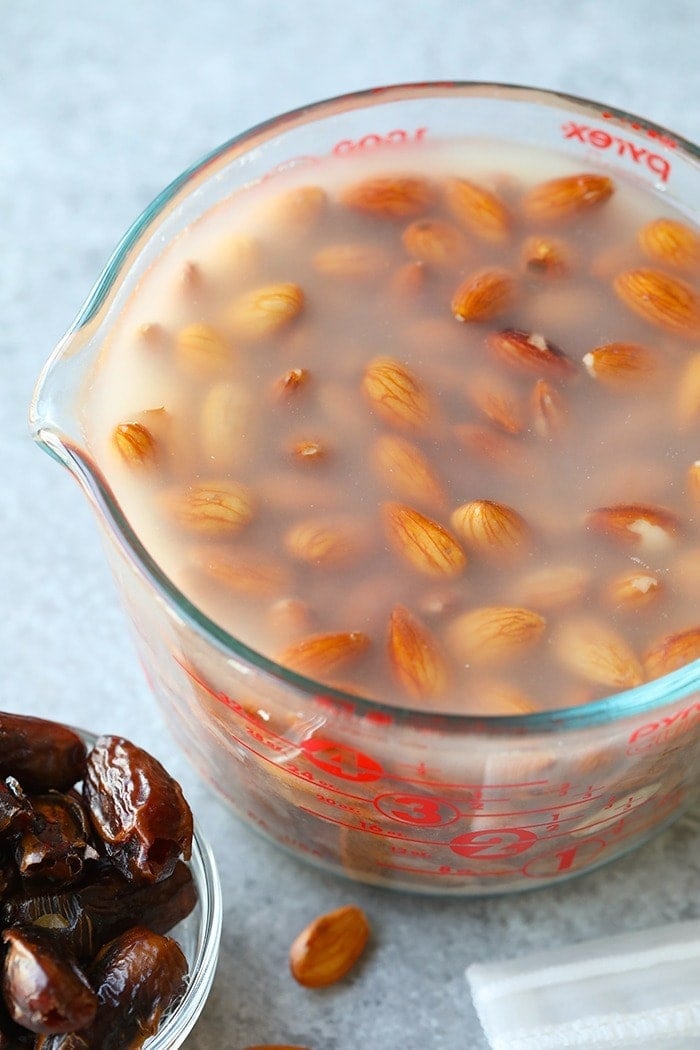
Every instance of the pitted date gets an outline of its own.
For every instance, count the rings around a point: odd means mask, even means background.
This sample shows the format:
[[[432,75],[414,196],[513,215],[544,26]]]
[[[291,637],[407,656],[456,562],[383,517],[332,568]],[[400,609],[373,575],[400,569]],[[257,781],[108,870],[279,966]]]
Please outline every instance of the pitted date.
[[[64,725],[40,718],[0,712],[0,778],[15,777],[26,792],[43,792],[53,789],[65,791],[82,779],[87,751],[85,744],[73,730]]]
[[[189,859],[192,839],[192,815],[179,786],[157,759],[123,738],[112,736],[99,737],[88,757],[83,785],[83,793],[94,826],[115,866],[128,880],[156,882],[171,875],[179,856]]]
[[[53,792],[31,798],[32,819],[29,827],[20,835],[15,854],[18,869],[23,878],[67,885],[77,880],[81,876],[86,860],[95,859],[100,855],[89,843],[90,833],[89,822],[80,798],[70,794]]]

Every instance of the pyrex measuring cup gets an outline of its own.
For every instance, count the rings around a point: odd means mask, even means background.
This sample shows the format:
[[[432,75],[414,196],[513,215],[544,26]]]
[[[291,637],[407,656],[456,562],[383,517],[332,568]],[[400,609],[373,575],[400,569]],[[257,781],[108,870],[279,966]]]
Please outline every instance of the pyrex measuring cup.
[[[640,687],[580,707],[509,717],[437,715],[370,701],[316,684],[264,658],[214,624],[179,591],[133,533],[81,426],[88,380],[115,318],[142,276],[179,232],[238,188],[293,166],[312,165],[326,155],[385,150],[429,136],[474,135],[566,152],[580,164],[595,163],[645,182],[695,220],[700,177],[698,149],[648,122],[585,101],[525,88],[467,84],[394,86],[336,99],[277,118],[227,143],[166,188],[125,236],[74,324],[45,367],[31,407],[31,429],[41,445],[74,473],[94,506],[145,672],[177,739],[199,770],[245,819],[280,844],[318,864],[360,880],[398,888],[452,894],[500,893],[549,883],[587,871],[630,850],[681,814],[698,792],[700,741],[700,660]]]

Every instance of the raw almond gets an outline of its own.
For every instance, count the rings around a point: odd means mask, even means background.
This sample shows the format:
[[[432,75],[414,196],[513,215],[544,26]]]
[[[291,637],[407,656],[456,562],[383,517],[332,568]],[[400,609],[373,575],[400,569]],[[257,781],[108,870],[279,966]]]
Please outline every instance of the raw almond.
[[[700,422],[700,352],[695,352],[690,357],[681,371],[676,397],[676,413],[679,424],[684,428]]]
[[[361,531],[354,521],[334,518],[328,519],[308,518],[291,526],[284,535],[283,540],[287,553],[297,561],[323,569],[334,569],[347,566],[358,558],[364,549],[363,536]]]
[[[643,682],[644,674],[640,663],[632,649],[623,638],[605,624],[586,618],[580,618],[564,623],[555,634],[554,647],[558,660],[564,668],[596,684],[619,689],[630,688]]]
[[[226,321],[233,333],[241,338],[253,341],[264,340],[285,327],[301,313],[305,299],[303,291],[298,284],[281,282],[260,287],[239,297],[226,311]]]
[[[240,463],[246,443],[250,440],[253,417],[251,394],[241,383],[222,381],[211,386],[203,400],[199,422],[201,451],[205,458],[217,467],[230,468]]]
[[[405,250],[414,258],[438,270],[447,270],[455,268],[467,254],[467,247],[465,239],[461,231],[451,224],[440,220],[422,219],[412,223],[403,231],[402,240]]]
[[[297,673],[310,677],[318,677],[326,679],[356,660],[370,647],[370,638],[362,632],[347,632],[323,633],[309,636],[287,647],[278,657],[278,662]]]
[[[328,206],[328,195],[322,187],[315,185],[303,185],[294,188],[274,198],[265,208],[265,219],[277,235],[282,230],[289,230],[297,234],[306,232],[315,228],[326,213]]]
[[[272,597],[289,587],[290,571],[287,566],[261,551],[243,550],[224,548],[207,547],[194,553],[191,561],[210,578],[224,585],[232,591],[251,597]]]
[[[471,232],[482,239],[493,242],[500,242],[508,236],[512,223],[512,218],[509,210],[503,201],[494,193],[468,180],[461,178],[449,178],[445,185],[445,201],[453,216]]]
[[[634,570],[618,575],[608,583],[604,591],[604,597],[608,605],[616,609],[634,611],[644,607],[656,601],[662,592],[663,588],[660,578],[652,573],[641,570]]]
[[[541,438],[549,439],[562,432],[566,427],[569,421],[568,406],[561,392],[545,379],[538,379],[534,386],[530,398],[533,430]]]
[[[378,246],[361,242],[332,244],[317,251],[313,258],[312,263],[316,272],[324,276],[338,278],[344,280],[371,280],[388,270],[390,262],[386,252]]]
[[[611,179],[605,176],[589,173],[583,173],[548,180],[537,185],[528,192],[522,203],[522,211],[529,221],[556,222],[575,218],[583,211],[599,206],[609,199],[614,191],[614,185]]]
[[[551,565],[530,572],[515,581],[510,592],[511,598],[521,604],[544,612],[558,610],[574,604],[583,598],[590,584],[590,573],[577,565]]]
[[[225,481],[200,482],[176,493],[167,493],[165,499],[166,507],[181,526],[191,531],[214,536],[221,534],[231,535],[239,532],[250,522],[254,514],[254,502],[250,490],[241,484]]]
[[[687,630],[668,635],[655,644],[647,653],[644,658],[644,668],[649,679],[655,679],[683,667],[700,658],[700,627],[694,627]]]
[[[451,310],[454,317],[461,322],[481,322],[490,320],[501,315],[512,306],[516,296],[516,281],[508,271],[500,268],[481,269],[467,277],[454,292],[451,302]]]
[[[158,445],[152,432],[143,424],[139,422],[127,422],[116,425],[112,433],[112,442],[121,459],[129,466],[143,467],[154,463],[158,457]]]
[[[700,238],[696,232],[680,221],[667,218],[660,218],[650,222],[641,228],[638,234],[638,243],[647,256],[654,261],[680,269],[695,272],[700,264]]]
[[[479,411],[484,416],[499,429],[508,434],[519,434],[524,428],[524,413],[519,394],[500,377],[489,373],[478,373],[471,378],[467,391],[467,398]]]
[[[457,508],[451,515],[450,522],[455,531],[468,547],[473,547],[481,554],[498,561],[526,552],[530,534],[526,523],[522,516],[512,508],[504,504],[489,500],[478,499],[468,502]]]
[[[232,359],[232,350],[229,344],[220,331],[209,324],[201,323],[195,323],[180,330],[177,336],[176,343],[179,359],[190,368],[199,371],[219,370],[229,364]]]
[[[666,549],[679,531],[680,523],[676,515],[665,508],[638,504],[619,504],[611,506],[598,508],[588,514],[586,520],[588,528],[609,538],[628,546],[637,547],[648,552]]]
[[[559,347],[549,341],[542,334],[515,329],[505,329],[490,334],[488,342],[495,355],[506,364],[520,371],[531,372],[564,378],[574,375],[577,371],[575,364]]]
[[[388,636],[388,655],[394,678],[410,697],[420,700],[438,696],[444,691],[447,681],[447,667],[438,643],[426,626],[405,607],[398,605],[393,608],[390,618]]]
[[[256,238],[241,234],[232,234],[223,238],[214,245],[211,254],[203,264],[205,275],[224,290],[247,279],[254,279],[259,271],[263,255],[260,243]]]
[[[310,438],[301,438],[294,441],[291,447],[291,455],[293,460],[301,464],[317,464],[328,459],[330,455],[330,446],[324,440],[308,437]]]
[[[612,342],[597,347],[583,356],[583,363],[590,376],[609,388],[624,392],[649,383],[658,373],[659,363],[655,354],[648,348],[638,344],[622,342]]]
[[[567,276],[571,273],[573,266],[573,254],[569,245],[564,241],[546,236],[534,235],[525,240],[521,249],[521,262],[524,269],[529,275],[541,276],[550,278]]]
[[[435,576],[457,576],[463,572],[467,561],[465,554],[456,538],[440,524],[411,507],[395,502],[388,502],[382,506],[382,519],[387,538],[395,551],[410,565],[424,575]]]
[[[318,917],[299,934],[292,944],[289,955],[291,972],[296,981],[306,987],[323,987],[334,983],[344,977],[357,962],[362,954],[369,938],[370,928],[365,912],[355,905],[348,905]]]
[[[427,179],[411,176],[379,176],[363,180],[345,189],[341,196],[341,202],[351,209],[373,217],[392,220],[412,219],[424,214],[434,203],[436,195],[433,185]]]
[[[470,687],[470,713],[491,715],[512,716],[531,713],[537,711],[537,704],[522,689],[510,682],[497,679],[485,679],[475,683]]]
[[[700,299],[692,286],[679,278],[651,268],[637,268],[621,272],[613,282],[615,291],[623,303],[649,323],[689,340],[696,340],[700,334]]]
[[[525,608],[497,605],[478,607],[462,614],[452,621],[447,630],[447,642],[456,659],[466,664],[483,664],[515,657],[538,642],[542,635],[546,625],[545,619],[537,613]]]
[[[362,381],[362,390],[375,411],[388,423],[404,428],[420,430],[425,427],[431,417],[431,407],[427,392],[417,377],[407,368],[395,359],[387,357],[373,359],[366,367]]]
[[[446,499],[445,491],[431,463],[417,446],[403,437],[392,434],[383,434],[377,438],[372,451],[372,462],[377,475],[394,494],[419,505],[442,507]]]

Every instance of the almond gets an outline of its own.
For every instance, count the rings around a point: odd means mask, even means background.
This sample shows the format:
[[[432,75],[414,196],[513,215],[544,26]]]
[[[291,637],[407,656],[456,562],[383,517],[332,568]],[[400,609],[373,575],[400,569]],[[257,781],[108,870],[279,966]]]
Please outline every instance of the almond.
[[[480,413],[498,428],[508,434],[519,434],[524,428],[524,414],[518,393],[500,377],[489,373],[478,373],[472,377],[467,390],[467,397]]]
[[[525,240],[522,246],[520,256],[523,269],[530,275],[546,277],[550,278],[568,276],[573,268],[573,254],[571,248],[566,242],[546,236],[534,235]]]
[[[572,620],[562,625],[555,635],[554,645],[557,658],[563,667],[591,682],[610,688],[630,688],[643,682],[644,674],[639,661],[630,646],[613,630],[600,622],[586,618]]]
[[[390,261],[385,251],[378,246],[373,244],[348,242],[329,245],[316,252],[312,261],[314,269],[321,275],[346,280],[372,280],[389,269]]]
[[[618,296],[626,306],[649,323],[669,331],[685,339],[696,340],[700,334],[700,299],[692,286],[679,278],[668,275],[662,271],[649,268],[637,268],[622,272],[614,279],[613,286]]]
[[[516,294],[516,281],[508,271],[498,268],[481,269],[467,277],[454,292],[451,302],[451,310],[454,317],[461,322],[480,322],[490,320],[503,314],[514,302]]]
[[[314,438],[302,438],[295,441],[291,447],[291,456],[297,462],[303,464],[317,464],[324,461],[329,458],[330,452],[330,447],[325,441]]]
[[[369,937],[370,927],[364,911],[355,905],[348,905],[316,918],[299,934],[292,944],[289,955],[291,972],[296,981],[306,987],[323,987],[334,983],[344,977],[357,962],[364,950]]]
[[[679,424],[684,428],[700,422],[700,352],[695,352],[690,357],[681,371],[676,397],[676,413]]]
[[[643,570],[634,570],[617,576],[609,582],[604,591],[604,597],[608,605],[615,609],[635,611],[656,601],[663,590],[661,581],[658,576]]]
[[[447,680],[447,671],[444,658],[435,638],[425,625],[403,606],[396,605],[391,613],[388,636],[388,654],[394,677],[399,684],[412,698],[420,700],[440,695],[444,690]]]
[[[456,659],[468,665],[489,663],[515,657],[538,642],[546,625],[545,619],[534,611],[525,608],[496,605],[479,607],[461,614],[447,628],[447,642]]]
[[[412,502],[428,506],[440,507],[444,505],[446,497],[444,488],[431,463],[417,446],[403,437],[391,433],[378,436],[372,451],[372,463],[379,478],[397,495]]]
[[[273,597],[288,586],[290,581],[290,572],[287,566],[260,551],[248,551],[226,548],[219,549],[208,547],[193,553],[191,561],[210,578],[224,585],[232,591],[251,597]]]
[[[472,233],[485,240],[493,242],[500,242],[508,236],[512,223],[512,218],[509,210],[503,201],[495,194],[473,182],[460,178],[451,178],[446,181],[445,190],[445,198],[447,206],[455,218]]]
[[[532,416],[532,426],[535,433],[542,438],[549,439],[562,432],[566,427],[569,421],[569,414],[567,405],[561,392],[545,379],[539,379],[534,385],[530,399]]]
[[[493,501],[480,499],[467,502],[456,509],[451,516],[451,524],[458,536],[469,546],[474,548],[484,555],[500,561],[505,556],[526,553],[529,536],[529,530],[525,521],[519,513],[507,505]]]
[[[389,285],[389,292],[393,299],[401,303],[413,303],[424,289],[426,282],[426,267],[424,263],[418,260],[413,260],[402,265],[393,273]]]
[[[680,269],[695,272],[700,264],[700,238],[694,230],[679,221],[668,218],[660,218],[650,222],[641,228],[638,234],[638,243],[647,256],[654,261]]]
[[[537,710],[537,705],[522,689],[507,681],[495,679],[485,679],[473,684],[470,688],[470,713],[479,714],[509,716],[532,713]],[[472,695],[474,699],[472,708],[471,699]]]
[[[216,243],[204,265],[206,276],[223,289],[229,289],[238,282],[255,277],[259,271],[263,254],[259,240],[241,233],[226,236]]]
[[[558,610],[574,604],[584,596],[590,584],[590,572],[578,566],[564,564],[547,566],[533,571],[515,581],[510,592],[510,597],[521,604],[542,611]]]
[[[300,599],[291,597],[279,598],[273,602],[267,611],[267,624],[277,638],[291,642],[311,633],[313,621],[312,613],[307,603]]]
[[[379,176],[366,179],[345,189],[341,196],[341,202],[347,207],[373,217],[392,220],[412,219],[424,214],[434,203],[436,196],[433,185],[425,178],[410,176]]]
[[[152,432],[143,424],[139,422],[127,422],[116,425],[112,433],[112,443],[123,461],[130,466],[142,467],[154,463],[158,457],[158,445]]]
[[[364,549],[363,534],[353,520],[309,518],[296,523],[288,529],[283,538],[284,546],[288,554],[296,560],[306,564],[324,569],[334,569],[346,566],[356,560]]]
[[[292,368],[279,377],[273,384],[273,396],[276,401],[287,401],[291,400],[304,388],[308,385],[310,377],[309,370],[302,368]]]
[[[590,376],[609,388],[623,392],[648,383],[658,374],[659,363],[655,354],[647,348],[638,344],[622,342],[612,342],[597,347],[583,356],[583,363]]]
[[[328,196],[322,187],[315,185],[301,185],[275,197],[265,208],[265,218],[276,234],[283,230],[288,230],[297,234],[306,232],[317,227],[328,209]]]
[[[388,423],[404,428],[422,430],[430,420],[431,408],[427,393],[422,384],[412,372],[398,361],[388,357],[382,357],[372,360],[366,367],[362,381],[362,390],[375,411]]]
[[[210,481],[197,484],[180,491],[167,493],[165,497],[165,503],[170,512],[181,526],[192,531],[214,536],[221,534],[235,534],[244,528],[253,518],[254,504],[250,490],[243,485],[225,481]]]
[[[467,254],[467,246],[463,234],[452,224],[439,220],[421,219],[412,223],[403,231],[402,240],[405,250],[414,258],[439,270],[447,270],[455,268]]]
[[[285,327],[300,314],[304,306],[305,297],[303,291],[297,284],[281,282],[260,287],[239,297],[226,311],[226,321],[233,333],[241,338],[253,341],[264,340]]]
[[[195,323],[184,328],[177,334],[176,345],[180,360],[193,370],[219,370],[231,363],[232,357],[232,350],[222,333],[212,326],[204,323]]]
[[[253,415],[253,401],[250,392],[239,383],[224,381],[211,385],[203,400],[199,422],[201,451],[205,458],[217,467],[230,468],[239,464],[246,443],[250,438]]]
[[[649,679],[655,679],[679,669],[696,660],[700,659],[700,627],[694,627],[686,630],[665,636],[648,651],[644,658],[644,668]]]
[[[370,640],[364,632],[354,631],[349,632],[323,633],[309,636],[287,647],[278,657],[278,662],[289,669],[308,677],[328,678],[360,657],[370,647]]]
[[[586,518],[587,526],[591,530],[623,544],[634,547],[638,547],[648,552],[666,549],[679,531],[680,523],[675,514],[665,508],[638,504],[620,504],[612,506],[599,508],[589,513]]]
[[[541,334],[514,329],[506,329],[492,333],[488,338],[489,346],[500,360],[519,371],[531,372],[562,378],[566,378],[578,372],[576,366],[559,347],[550,342]]]
[[[522,203],[522,211],[529,221],[556,222],[575,218],[583,211],[599,206],[610,198],[614,191],[614,184],[610,178],[597,174],[584,173],[552,179],[538,184],[527,193]]]
[[[467,560],[463,550],[453,535],[437,522],[427,517],[411,507],[390,501],[382,506],[382,519],[386,535],[393,549],[410,565],[423,574],[431,576],[457,576],[464,570]]]

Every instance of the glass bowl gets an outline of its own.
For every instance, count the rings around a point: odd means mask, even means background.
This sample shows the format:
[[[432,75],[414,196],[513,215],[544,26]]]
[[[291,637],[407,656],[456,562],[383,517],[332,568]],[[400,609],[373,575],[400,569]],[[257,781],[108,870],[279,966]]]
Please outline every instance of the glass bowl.
[[[109,559],[147,677],[177,740],[196,766],[243,819],[290,851],[330,870],[365,882],[414,891],[468,895],[502,893],[553,883],[590,870],[634,848],[680,815],[697,795],[700,745],[700,659],[657,680],[578,707],[514,716],[433,715],[327,688],[281,667],[227,633],[187,599],[139,541],[94,456],[82,427],[82,408],[90,375],[115,319],[145,272],[188,225],[233,193],[288,169],[310,167],[326,157],[385,151],[426,136],[471,135],[559,151],[577,162],[639,181],[696,222],[700,185],[699,149],[645,119],[594,102],[532,88],[495,84],[444,83],[392,86],[333,99],[275,118],[225,143],[167,187],[126,233],[73,325],[44,368],[30,409],[31,430],[40,445],[73,473],[96,510]]]

